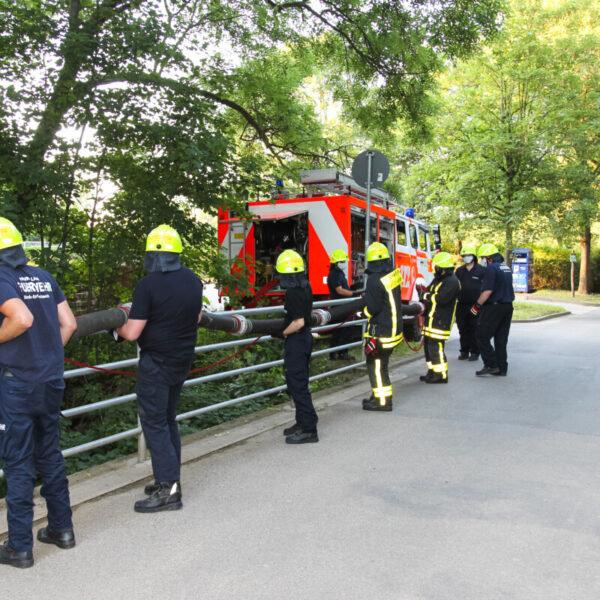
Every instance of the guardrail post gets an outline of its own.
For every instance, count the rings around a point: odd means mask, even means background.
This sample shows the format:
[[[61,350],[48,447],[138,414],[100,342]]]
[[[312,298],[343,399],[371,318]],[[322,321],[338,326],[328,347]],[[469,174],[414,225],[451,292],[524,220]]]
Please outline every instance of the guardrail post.
[[[137,463],[144,463],[147,459],[147,447],[143,431],[138,434],[138,440]],[[140,418],[138,413],[137,418],[137,423],[139,428],[141,429],[141,423]],[[139,365],[140,351],[139,345],[137,348],[138,365]]]

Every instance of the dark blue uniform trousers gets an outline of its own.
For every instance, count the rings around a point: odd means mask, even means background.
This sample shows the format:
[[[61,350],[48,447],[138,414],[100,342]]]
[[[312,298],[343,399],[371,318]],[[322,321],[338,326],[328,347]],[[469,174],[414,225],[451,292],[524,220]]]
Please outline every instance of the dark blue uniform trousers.
[[[296,423],[306,432],[316,432],[318,418],[312,402],[312,398],[309,388],[309,366],[313,344],[313,340],[310,330],[295,332],[286,338],[284,348],[284,365],[285,375],[288,391],[294,402],[296,410]]]
[[[151,457],[153,472],[156,481],[172,483],[180,480],[181,450],[181,442],[178,424],[176,418],[178,403],[183,384],[190,370],[191,360],[173,364],[156,355],[142,354],[139,365],[135,390],[137,395],[138,411],[142,428]]]
[[[2,373],[0,377],[0,451],[8,489],[6,497],[10,548],[19,552],[32,550],[33,544],[32,528],[33,514],[33,492],[36,479],[36,469],[40,474],[43,482],[41,493],[47,503],[48,525],[52,530],[61,531],[73,528],[68,486],[63,457],[59,447],[60,431],[59,422],[61,402],[65,385],[62,379],[41,383],[30,383]]]
[[[482,306],[478,319],[477,332],[477,339],[484,365],[491,368],[499,368],[501,372],[506,373],[508,368],[507,357],[507,345],[513,312],[513,303],[499,303],[489,304],[487,303]],[[491,341],[492,337],[494,341],[494,346],[492,347]]]

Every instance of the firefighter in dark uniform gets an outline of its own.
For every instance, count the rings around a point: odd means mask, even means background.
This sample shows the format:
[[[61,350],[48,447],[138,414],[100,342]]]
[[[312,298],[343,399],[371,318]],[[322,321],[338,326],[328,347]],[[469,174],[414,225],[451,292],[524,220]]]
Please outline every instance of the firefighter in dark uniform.
[[[464,265],[455,270],[455,274],[461,285],[456,312],[456,323],[459,331],[460,341],[460,352],[457,360],[477,361],[479,357],[479,350],[476,338],[477,317],[471,313],[471,308],[478,298],[481,292],[481,283],[486,269],[477,262],[476,249],[475,245],[466,245],[460,250]]]
[[[508,367],[507,356],[507,345],[513,312],[513,302],[515,298],[513,284],[512,271],[503,261],[503,256],[493,244],[487,243],[479,247],[478,256],[486,259],[487,265],[482,283],[481,294],[472,308],[473,313],[478,315],[477,338],[484,366],[481,370],[476,371],[477,376],[493,375],[500,376],[506,376]],[[493,337],[494,346],[490,343]]]
[[[182,508],[180,476],[181,458],[181,442],[176,416],[179,396],[192,364],[197,337],[197,329],[202,310],[203,284],[194,272],[180,264],[182,242],[176,230],[167,225],[161,225],[148,234],[143,268],[149,273],[136,284],[128,322],[115,332],[129,341],[139,340],[140,354],[135,391],[137,395],[138,410],[144,436],[151,454],[152,467],[155,481],[145,487],[146,499],[135,502],[134,511],[145,513]]]
[[[403,327],[401,307],[401,291],[402,277],[399,269],[394,269],[388,249],[381,243],[375,242],[368,247],[366,255],[367,261],[367,281],[365,293],[366,306],[364,312],[368,319],[364,343],[364,349],[372,393],[371,397],[363,400],[363,409],[371,411],[392,411],[393,392],[388,370],[389,360],[394,348],[403,340]]]
[[[285,291],[285,308],[284,327],[281,335],[284,339],[284,369],[288,391],[295,404],[295,425],[285,429],[286,443],[293,444],[314,443],[318,442],[317,427],[318,418],[314,408],[309,386],[309,367],[313,344],[311,329],[311,316],[313,299],[311,286],[305,275],[305,269],[302,257],[294,250],[286,250],[279,255],[276,264],[280,285]]]
[[[332,252],[330,259],[330,270],[327,278],[327,282],[331,299],[339,299],[353,296],[353,292],[349,288],[348,282],[345,274],[343,268],[348,260],[348,256],[344,250],[339,249]],[[350,343],[350,335],[351,331],[349,327],[337,327],[332,331],[331,344],[331,348]],[[335,352],[330,352],[330,360],[340,359],[341,360],[352,360],[347,348],[343,350]]]
[[[424,352],[428,371],[426,375],[419,377],[422,382],[433,384],[444,384],[448,382],[448,365],[444,349],[445,341],[449,338],[454,320],[460,284],[453,271],[455,264],[453,256],[446,252],[440,252],[434,256],[432,260],[435,272],[434,278],[425,292],[421,293],[421,300],[426,304],[427,310],[423,329],[424,339]]]
[[[59,447],[60,432],[59,421],[63,391],[64,347],[76,328],[75,319],[62,291],[52,276],[40,268],[28,265],[28,259],[22,247],[21,234],[9,220],[0,217],[0,450],[7,486],[8,539],[0,548],[0,563],[20,568],[32,567],[34,563],[32,527],[34,506],[33,493],[37,470],[43,481],[40,492],[47,504],[48,526],[38,530],[38,540],[65,549],[75,546],[68,483],[62,454]]]

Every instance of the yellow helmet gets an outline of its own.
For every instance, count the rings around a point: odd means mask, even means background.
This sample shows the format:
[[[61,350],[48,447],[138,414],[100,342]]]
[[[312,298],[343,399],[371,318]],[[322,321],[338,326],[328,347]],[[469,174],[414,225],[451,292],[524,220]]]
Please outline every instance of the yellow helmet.
[[[22,244],[23,242],[21,234],[11,221],[5,218],[0,217],[0,250],[10,247]]]
[[[477,251],[477,257],[483,257],[490,256],[494,254],[498,253],[498,249],[494,244],[490,243],[485,243],[480,245]]]
[[[463,246],[460,252],[461,256],[468,255],[468,254],[477,255],[477,249],[475,245],[476,244],[468,244]]]
[[[182,253],[182,242],[180,237],[176,230],[167,225],[163,224],[152,230],[148,236],[146,244],[146,251],[152,251],[169,252]]]
[[[450,268],[455,266],[455,261],[453,257],[450,253],[446,252],[440,252],[436,254],[432,259],[432,263],[436,266],[442,268]]]
[[[283,274],[292,274],[302,272],[304,271],[304,263],[302,258],[295,250],[284,250],[279,256],[276,263],[276,272]]]
[[[380,260],[385,259],[389,259],[390,255],[389,251],[385,245],[379,242],[374,242],[367,248],[366,258],[368,262]]]
[[[330,257],[330,261],[331,263],[335,263],[349,260],[348,256],[344,250],[340,249],[335,249],[332,253]]]

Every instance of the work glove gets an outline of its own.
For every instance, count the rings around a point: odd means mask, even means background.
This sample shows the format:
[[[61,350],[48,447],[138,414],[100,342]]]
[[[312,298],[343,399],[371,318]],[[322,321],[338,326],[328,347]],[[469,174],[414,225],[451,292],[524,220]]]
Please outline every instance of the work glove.
[[[121,343],[125,341],[125,338],[121,337],[117,332],[116,329],[108,329],[108,334],[113,338],[116,343]]]
[[[481,305],[477,302],[471,307],[470,311],[474,316],[478,316],[481,308]]]
[[[284,339],[283,333],[283,329],[280,331],[274,332],[270,334],[272,338],[283,339]]]
[[[377,339],[373,337],[371,337],[366,340],[364,348],[365,355],[370,355],[377,352]]]
[[[128,319],[129,317],[130,311],[132,304],[133,303],[129,302],[127,303],[123,303],[116,307],[124,311]]]

